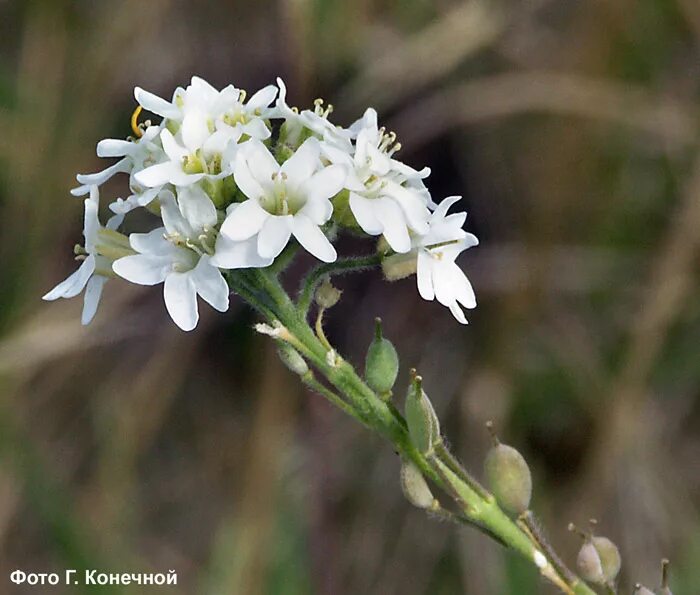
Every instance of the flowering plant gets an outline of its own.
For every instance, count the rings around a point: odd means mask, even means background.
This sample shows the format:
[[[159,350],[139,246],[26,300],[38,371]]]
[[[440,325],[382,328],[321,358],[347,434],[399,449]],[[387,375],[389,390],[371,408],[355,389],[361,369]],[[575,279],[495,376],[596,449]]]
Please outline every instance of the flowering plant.
[[[544,537],[529,508],[532,489],[530,469],[518,451],[496,439],[485,461],[486,489],[453,457],[443,440],[437,416],[415,370],[411,370],[404,416],[392,402],[392,391],[399,372],[399,357],[392,343],[383,336],[379,318],[361,376],[332,346],[323,332],[323,314],[341,298],[329,279],[335,274],[380,266],[388,281],[415,274],[420,297],[447,306],[458,322],[467,324],[463,309],[476,307],[473,288],[455,261],[464,250],[478,244],[476,237],[463,229],[467,213],[449,211],[460,199],[454,195],[435,203],[425,184],[429,169],[416,170],[395,158],[400,146],[395,135],[380,127],[372,107],[347,129],[330,122],[332,108],[317,100],[313,109],[299,110],[288,105],[286,87],[280,79],[249,97],[231,84],[220,91],[196,76],[186,88],[177,88],[170,102],[142,89],[134,89],[138,105],[132,117],[133,136],[125,140],[107,139],[98,142],[97,155],[119,160],[98,173],[77,175],[80,185],[71,192],[85,198],[84,245],[75,249],[80,268],[44,296],[44,300],[73,297],[84,291],[83,324],[89,323],[95,315],[105,282],[116,277],[141,285],[163,285],[164,303],[174,323],[187,332],[198,326],[198,297],[220,312],[228,310],[230,294],[242,297],[266,320],[255,328],[276,340],[281,359],[305,384],[371,430],[389,440],[401,458],[400,482],[408,501],[435,516],[474,527],[531,561],[545,578],[566,594],[595,594],[588,582],[616,593],[615,581],[621,565],[618,550],[609,539],[581,531],[585,541],[577,559],[580,578],[564,565]],[[284,290],[279,277],[300,248],[323,262],[308,274],[296,301]],[[99,214],[100,187],[118,173],[128,175],[130,195],[109,203],[111,215],[103,226]],[[343,231],[375,239],[373,250],[364,256],[338,257],[334,242]],[[126,218],[136,209],[146,209],[156,222],[151,230],[126,235],[120,231]],[[138,122],[142,109],[161,117],[160,123]],[[453,502],[449,508],[433,495],[431,483]],[[317,305],[315,324],[307,322],[313,302]]]
[[[314,110],[298,110],[287,105],[284,82],[262,88],[246,101],[246,93],[231,85],[220,91],[195,76],[189,86],[176,89],[170,102],[137,87],[134,94],[139,105],[132,119],[134,136],[126,140],[106,139],[97,144],[97,155],[121,159],[98,173],[77,175],[80,186],[71,191],[75,196],[91,195],[85,202],[85,245],[76,251],[84,261],[76,272],[43,297],[48,300],[74,296],[85,288],[83,323],[88,323],[95,314],[105,280],[115,276],[143,286],[163,283],[165,304],[172,319],[182,330],[194,330],[198,321],[197,296],[222,313],[229,307],[229,287],[224,276],[228,270],[269,268],[285,249],[295,251],[299,246],[323,262],[334,263],[338,257],[332,241],[342,230],[380,238],[376,256],[391,279],[416,272],[421,296],[448,306],[460,323],[467,323],[461,307],[472,308],[477,304],[470,283],[454,262],[462,251],[478,243],[476,238],[462,229],[466,213],[446,214],[458,197],[450,197],[440,207],[433,202],[423,182],[430,170],[415,170],[393,157],[400,147],[394,134],[378,127],[376,112],[371,108],[347,130],[329,121],[332,109],[317,101]],[[113,214],[105,228],[98,222],[99,187],[119,173],[129,175],[129,197],[116,199],[108,206]],[[147,209],[158,222],[150,232],[125,235],[118,232],[127,214],[136,209]],[[137,123],[142,108],[163,118],[159,124]]]

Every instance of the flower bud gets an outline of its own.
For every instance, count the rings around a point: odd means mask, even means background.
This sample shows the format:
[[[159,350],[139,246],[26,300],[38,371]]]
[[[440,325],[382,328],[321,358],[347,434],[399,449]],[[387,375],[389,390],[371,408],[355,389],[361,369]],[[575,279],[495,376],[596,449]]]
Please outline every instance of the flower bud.
[[[341,296],[342,291],[335,288],[327,277],[326,277],[316,290],[315,295],[315,302],[322,308],[327,309],[332,307],[337,304]]]
[[[432,508],[436,501],[425,479],[418,468],[410,461],[403,460],[402,462],[400,478],[402,491],[409,502],[418,508],[427,509]]]
[[[492,433],[494,444],[487,454],[484,465],[486,478],[490,488],[500,506],[511,514],[518,515],[528,510],[532,493],[532,482],[531,473],[525,460],[515,448],[501,443],[493,432],[491,421],[488,426]]]
[[[406,419],[411,440],[418,450],[424,454],[431,453],[433,449],[441,440],[439,421],[432,405],[422,387],[422,377],[415,375],[415,370],[412,370],[412,378],[407,396],[405,408]]]
[[[278,342],[278,354],[281,360],[289,370],[298,375],[302,376],[308,372],[309,368],[306,362],[299,352],[286,342]]]
[[[382,269],[385,279],[389,281],[394,281],[402,279],[415,274],[417,270],[417,257],[415,252],[412,251],[404,254],[394,254],[382,259]]]
[[[396,350],[391,342],[382,336],[381,319],[377,318],[375,320],[376,325],[375,336],[368,349],[365,362],[365,378],[369,386],[381,396],[387,398],[391,396],[391,390],[397,378],[399,367],[399,359]]]

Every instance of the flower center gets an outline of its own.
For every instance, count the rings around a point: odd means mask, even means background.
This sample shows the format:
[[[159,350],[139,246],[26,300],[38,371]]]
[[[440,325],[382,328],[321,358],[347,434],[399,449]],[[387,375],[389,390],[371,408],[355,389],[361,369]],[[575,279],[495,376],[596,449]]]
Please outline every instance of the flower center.
[[[266,195],[260,202],[262,207],[271,214],[280,216],[293,215],[297,213],[305,204],[305,200],[294,193],[290,193],[286,183],[287,175],[283,172],[274,172],[271,177],[273,184],[271,192]]]
[[[206,254],[210,256],[214,254],[216,241],[218,233],[214,228],[209,227],[205,227],[197,237],[187,237],[178,233],[164,234],[164,238],[176,246],[181,248],[185,248],[201,257]]]

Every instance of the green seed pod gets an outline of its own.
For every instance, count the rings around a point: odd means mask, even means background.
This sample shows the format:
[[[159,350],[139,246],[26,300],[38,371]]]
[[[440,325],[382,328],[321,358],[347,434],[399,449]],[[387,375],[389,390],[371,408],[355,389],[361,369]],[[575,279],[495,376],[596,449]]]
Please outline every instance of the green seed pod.
[[[649,589],[642,585],[638,583],[634,585],[634,588],[633,595],[654,595],[654,593]]]
[[[532,480],[530,470],[524,458],[515,448],[500,443],[497,437],[492,433],[494,444],[486,456],[484,467],[488,484],[500,506],[513,515],[518,515],[528,510],[532,493]]]
[[[342,291],[335,288],[327,277],[326,277],[316,290],[315,295],[315,302],[322,308],[327,309],[332,307],[337,304],[341,296]]]
[[[381,319],[377,318],[375,320],[376,325],[375,336],[368,349],[365,362],[365,378],[369,386],[381,396],[387,398],[391,396],[391,390],[396,380],[399,369],[399,360],[397,352],[392,343],[382,336]]]
[[[583,579],[592,583],[601,585],[606,582],[603,570],[601,559],[597,550],[590,540],[586,540],[579,551],[577,558],[577,567]]]
[[[418,508],[427,509],[432,508],[436,502],[430,489],[425,479],[418,468],[412,462],[403,460],[402,462],[400,478],[402,491],[409,502]]]
[[[415,375],[415,370],[412,370],[412,379],[407,396],[405,408],[406,419],[411,440],[421,453],[426,454],[431,453],[433,449],[441,440],[439,421],[432,405],[422,387],[422,377]]]
[[[605,537],[593,536],[590,540],[598,553],[600,560],[604,582],[611,582],[615,580],[620,571],[621,565],[621,559],[619,551],[617,547],[612,541]]]
[[[306,362],[299,352],[286,342],[278,342],[278,354],[281,360],[289,370],[298,375],[302,376],[308,372],[309,368]]]

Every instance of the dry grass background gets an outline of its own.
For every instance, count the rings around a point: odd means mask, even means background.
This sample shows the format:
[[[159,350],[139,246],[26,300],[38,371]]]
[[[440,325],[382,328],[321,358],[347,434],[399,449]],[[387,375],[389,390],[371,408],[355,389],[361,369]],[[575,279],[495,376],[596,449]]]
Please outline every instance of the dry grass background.
[[[44,571],[86,567],[112,571],[178,571],[180,594],[531,594],[548,591],[531,570],[479,535],[438,524],[410,508],[399,495],[397,462],[391,450],[298,386],[251,327],[255,316],[238,302],[226,316],[206,315],[195,334],[180,333],[167,319],[158,291],[112,283],[94,324],[79,327],[79,300],[47,305],[38,298],[71,270],[71,247],[79,236],[81,204],[67,195],[75,173],[99,167],[93,146],[103,136],[127,136],[134,84],[165,94],[196,72],[219,86],[231,81],[250,90],[283,75],[299,105],[321,95],[335,104],[337,118],[346,125],[370,103],[401,137],[403,160],[433,167],[432,188],[437,197],[460,192],[482,245],[463,258],[481,301],[466,330],[453,323],[448,312],[418,299],[412,280],[387,286],[377,274],[342,278],[343,300],[330,315],[329,334],[353,362],[361,363],[374,316],[380,314],[406,365],[419,366],[457,452],[477,470],[488,442],[482,424],[491,418],[526,455],[536,476],[535,504],[559,549],[571,559],[578,545],[564,527],[594,516],[623,550],[625,589],[638,580],[654,584],[661,555],[674,560],[675,595],[700,593],[700,152],[700,11],[695,0],[530,0],[490,2],[439,0],[133,1],[3,0],[0,8],[0,593],[28,592],[8,582],[12,569]],[[287,278],[292,288],[309,262],[298,262]]]

